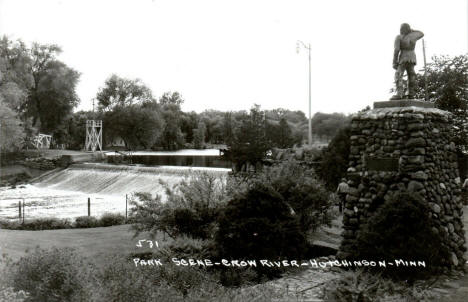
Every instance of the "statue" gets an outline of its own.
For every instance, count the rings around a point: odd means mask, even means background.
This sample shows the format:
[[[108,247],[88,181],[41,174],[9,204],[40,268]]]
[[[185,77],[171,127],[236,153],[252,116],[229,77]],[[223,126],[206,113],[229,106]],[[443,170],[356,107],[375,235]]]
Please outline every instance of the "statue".
[[[408,78],[408,99],[414,98],[416,74],[413,67],[416,65],[416,55],[414,51],[417,40],[421,39],[424,35],[421,31],[413,30],[411,29],[409,24],[403,23],[400,28],[400,34],[396,37],[394,45],[393,67],[396,71],[395,74],[396,94],[390,99],[395,100],[404,98],[405,94],[403,83],[403,77],[405,70]]]

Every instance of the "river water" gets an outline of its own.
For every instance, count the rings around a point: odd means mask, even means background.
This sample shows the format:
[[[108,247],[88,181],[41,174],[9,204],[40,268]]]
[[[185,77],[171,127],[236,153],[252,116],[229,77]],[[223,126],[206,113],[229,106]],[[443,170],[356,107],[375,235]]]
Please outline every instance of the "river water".
[[[224,168],[165,166],[152,167],[136,165],[119,165],[88,163],[71,165],[66,169],[43,177],[36,182],[13,189],[5,187],[0,188],[0,219],[17,219],[19,215],[18,210],[18,203],[21,201],[26,203],[25,214],[26,219],[39,217],[74,218],[87,215],[88,207],[88,198],[90,198],[92,216],[99,216],[106,212],[125,214],[126,204],[126,198],[131,197],[134,192],[149,192],[154,196],[158,194],[164,199],[166,185],[172,186],[194,173],[205,172],[221,176],[227,174],[231,169]],[[188,152],[179,151],[180,155],[192,155],[194,151]],[[207,151],[202,150],[202,155],[206,155]],[[160,155],[168,156],[165,153]]]

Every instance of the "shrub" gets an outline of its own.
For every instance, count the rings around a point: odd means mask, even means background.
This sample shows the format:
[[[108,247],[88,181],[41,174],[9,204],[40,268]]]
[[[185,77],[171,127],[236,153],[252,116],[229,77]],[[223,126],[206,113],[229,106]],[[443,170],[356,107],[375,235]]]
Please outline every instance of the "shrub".
[[[329,224],[333,216],[331,212],[332,206],[331,195],[317,178],[313,170],[305,166],[294,160],[288,160],[272,167],[266,168],[252,177],[246,177],[242,175],[237,175],[228,181],[228,194],[234,197],[246,191],[251,187],[258,183],[262,183],[272,187],[277,192],[281,195],[287,204],[292,207],[299,221],[302,232],[314,231],[319,226],[323,224]]]
[[[171,188],[165,183],[166,189],[167,200],[163,203],[160,197],[152,198],[149,194],[139,193],[135,195],[135,199],[130,202],[133,206],[130,212],[131,219],[136,222],[132,227],[136,232],[135,236],[144,230],[154,234],[158,231],[166,233],[173,238],[182,235],[204,239],[209,238],[213,235],[217,218],[220,210],[225,203],[225,178],[204,172],[200,172],[191,175],[180,183]]]
[[[71,249],[65,248],[60,249],[54,248],[47,250],[37,248],[34,252],[22,258],[14,264],[11,277],[15,290],[23,290],[29,293],[30,296],[29,301],[89,301],[88,282],[92,281],[90,275],[91,270],[85,264],[82,258]]]
[[[73,226],[76,228],[93,228],[98,226],[98,221],[95,217],[91,216],[81,216],[76,218]]]
[[[356,271],[346,271],[338,278],[330,281],[323,287],[321,298],[325,301],[360,301],[364,302],[395,301],[428,301],[433,297],[430,292],[422,288],[411,287],[402,282],[395,282],[390,279],[384,278],[380,274],[375,275],[359,270]]]
[[[400,259],[405,260],[425,261],[427,267],[395,266],[387,267],[384,272],[397,279],[411,279],[425,277],[432,273],[436,273],[448,256],[448,249],[442,244],[443,238],[432,230],[433,223],[430,217],[430,209],[424,200],[417,195],[406,192],[399,192],[385,202],[367,222],[357,236],[354,258],[370,260],[384,260],[388,262],[393,262]]]
[[[158,254],[165,257],[169,259],[173,257],[188,259],[186,258],[199,259],[207,259],[211,258],[212,254],[211,250],[213,247],[211,241],[191,238],[192,237],[180,236],[174,240],[158,250]]]
[[[59,229],[63,229],[72,228],[72,224],[70,220],[68,219],[46,218],[38,218],[36,219],[29,220],[25,220],[25,222],[20,225],[19,229],[24,230],[44,230]]]
[[[300,165],[297,161],[291,160],[265,171],[265,178],[270,179],[271,186],[282,195],[284,199],[294,210],[299,220],[302,232],[315,231],[317,227],[323,224],[329,224],[331,220],[330,210],[332,205],[330,201],[330,195],[321,182],[317,178],[313,170]]]
[[[113,263],[105,267],[99,277],[100,283],[96,293],[97,301],[120,301],[124,302],[131,301],[204,301],[208,297],[212,296],[214,291],[219,290],[219,285],[204,272],[200,269],[168,264],[161,266],[139,266],[137,269],[133,263],[116,259]]]
[[[98,226],[105,227],[116,225],[121,225],[125,223],[125,218],[122,214],[108,213],[104,213],[100,218],[98,221]]]
[[[300,258],[306,246],[305,236],[301,231],[297,219],[291,214],[291,209],[284,201],[281,196],[270,187],[259,183],[252,187],[242,196],[232,199],[228,204],[219,220],[219,227],[216,237],[216,243],[220,250],[221,256],[236,259],[279,259],[283,258],[296,259]]]

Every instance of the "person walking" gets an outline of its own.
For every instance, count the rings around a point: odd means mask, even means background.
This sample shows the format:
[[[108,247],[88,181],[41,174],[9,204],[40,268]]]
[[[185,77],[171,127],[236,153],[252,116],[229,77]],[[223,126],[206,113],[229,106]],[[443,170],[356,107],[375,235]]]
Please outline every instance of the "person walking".
[[[347,183],[345,178],[342,178],[340,183],[339,184],[336,192],[338,195],[340,200],[339,205],[339,209],[340,213],[342,213],[345,206],[346,198],[346,196],[348,192],[349,187]]]

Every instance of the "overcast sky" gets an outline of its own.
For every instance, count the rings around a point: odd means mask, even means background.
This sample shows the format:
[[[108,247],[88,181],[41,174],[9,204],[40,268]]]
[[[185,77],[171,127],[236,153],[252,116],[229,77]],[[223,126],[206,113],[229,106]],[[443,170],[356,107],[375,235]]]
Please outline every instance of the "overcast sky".
[[[108,76],[114,73],[124,77],[140,79],[151,88],[156,98],[168,91],[179,91],[185,100],[182,110],[194,110],[200,112],[206,109],[231,110],[248,110],[255,102],[265,109],[284,108],[308,112],[308,58],[305,49],[296,54],[296,43],[298,39],[312,45],[312,112],[355,112],[376,101],[388,100],[394,74],[392,67],[393,42],[401,23],[406,22],[425,33],[427,60],[433,55],[459,55],[467,52],[467,0],[461,0],[321,0],[298,1],[250,0],[58,0],[0,0],[0,34],[28,42],[55,43],[63,47],[60,59],[81,73],[78,91],[81,101],[78,109],[91,110],[91,101]],[[418,69],[423,68],[422,44],[420,40],[417,45]]]

